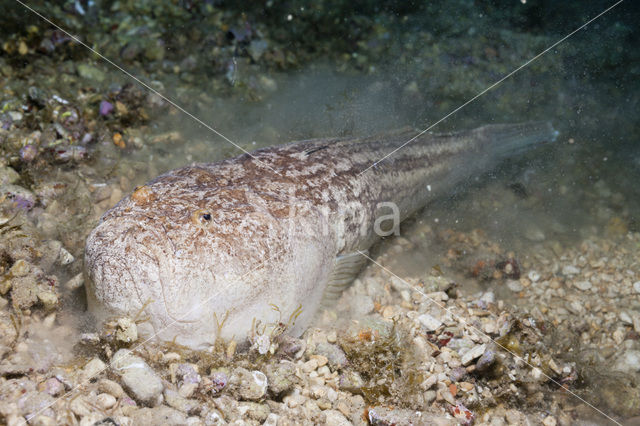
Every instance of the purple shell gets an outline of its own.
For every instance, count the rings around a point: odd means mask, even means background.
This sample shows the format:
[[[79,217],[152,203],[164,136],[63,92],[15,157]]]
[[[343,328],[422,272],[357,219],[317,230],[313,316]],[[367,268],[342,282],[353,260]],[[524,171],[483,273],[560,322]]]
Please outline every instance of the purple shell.
[[[100,115],[105,116],[110,114],[114,109],[114,106],[109,102],[104,100],[102,101],[101,101],[99,109]]]

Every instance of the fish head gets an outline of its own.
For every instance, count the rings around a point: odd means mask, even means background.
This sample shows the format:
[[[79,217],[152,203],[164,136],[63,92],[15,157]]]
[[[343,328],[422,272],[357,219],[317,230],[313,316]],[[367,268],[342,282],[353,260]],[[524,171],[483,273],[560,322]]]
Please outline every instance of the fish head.
[[[89,309],[99,320],[121,316],[127,316],[137,321],[141,334],[162,341],[172,341],[195,348],[202,348],[215,342],[219,337],[240,339],[249,338],[255,331],[255,325],[280,324],[290,326],[293,334],[299,334],[310,320],[321,298],[322,288],[318,286],[328,274],[333,255],[332,246],[319,237],[322,217],[310,213],[290,215],[283,201],[271,195],[259,194],[249,188],[227,187],[202,190],[185,184],[159,179],[137,189],[105,214],[87,239],[85,254],[86,285]],[[292,316],[300,317],[294,332]]]

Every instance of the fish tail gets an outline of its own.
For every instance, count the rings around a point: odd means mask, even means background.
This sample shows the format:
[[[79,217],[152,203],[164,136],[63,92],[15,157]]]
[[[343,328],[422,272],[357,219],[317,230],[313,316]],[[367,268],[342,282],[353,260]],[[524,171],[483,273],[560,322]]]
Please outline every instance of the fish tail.
[[[477,135],[483,144],[487,144],[488,150],[498,157],[508,157],[527,150],[535,146],[556,141],[559,134],[548,121],[540,121],[536,122],[531,122],[512,124],[487,125],[476,129]]]

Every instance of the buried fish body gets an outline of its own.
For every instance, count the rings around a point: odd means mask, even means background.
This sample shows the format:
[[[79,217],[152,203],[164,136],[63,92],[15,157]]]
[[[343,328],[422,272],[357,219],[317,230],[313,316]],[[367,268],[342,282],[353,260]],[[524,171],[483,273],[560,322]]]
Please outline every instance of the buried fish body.
[[[87,239],[85,255],[89,309],[100,319],[144,311],[149,320],[140,324],[141,331],[161,341],[174,341],[193,348],[205,348],[219,338],[246,339],[258,324],[285,324],[292,335],[302,334],[323,302],[335,300],[364,264],[365,257],[357,252],[366,250],[382,235],[388,235],[399,222],[460,181],[495,166],[500,161],[530,147],[555,138],[557,134],[547,122],[506,125],[489,125],[468,131],[443,135],[424,134],[381,162],[374,163],[411,138],[414,133],[403,131],[366,138],[342,138],[309,140],[263,149],[216,163],[190,165],[159,176],[133,192],[105,214]]]

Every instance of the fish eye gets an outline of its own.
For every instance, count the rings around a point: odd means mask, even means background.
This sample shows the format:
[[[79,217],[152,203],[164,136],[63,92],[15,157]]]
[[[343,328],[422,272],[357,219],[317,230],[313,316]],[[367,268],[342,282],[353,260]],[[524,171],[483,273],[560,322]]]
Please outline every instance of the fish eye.
[[[191,217],[191,221],[196,225],[201,226],[207,226],[211,223],[212,219],[212,215],[210,211],[203,209],[199,209],[194,212]]]

